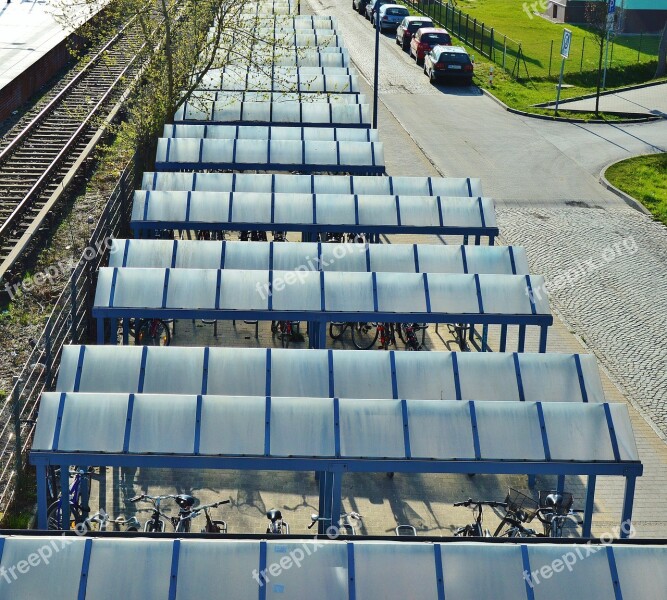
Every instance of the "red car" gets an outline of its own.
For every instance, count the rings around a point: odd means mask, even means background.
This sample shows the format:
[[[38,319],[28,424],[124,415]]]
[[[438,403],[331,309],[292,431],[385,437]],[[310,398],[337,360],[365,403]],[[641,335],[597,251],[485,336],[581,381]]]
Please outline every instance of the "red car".
[[[436,45],[445,46],[451,46],[452,42],[450,34],[444,29],[425,27],[418,30],[414,35],[410,43],[409,55],[416,60],[417,64],[421,64],[426,54],[432,50]]]

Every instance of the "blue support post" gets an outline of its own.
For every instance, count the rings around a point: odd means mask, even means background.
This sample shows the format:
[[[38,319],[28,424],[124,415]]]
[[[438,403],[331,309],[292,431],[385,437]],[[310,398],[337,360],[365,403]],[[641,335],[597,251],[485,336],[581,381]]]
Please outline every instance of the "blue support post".
[[[528,475],[528,486],[531,490],[532,489],[535,487],[536,483],[536,475],[532,474],[530,475]]]
[[[102,345],[103,345],[105,341],[104,338],[104,323],[105,319],[98,316],[97,321],[97,344]]]
[[[558,475],[557,482],[557,491],[562,493],[564,491],[565,487],[565,475]]]
[[[332,486],[331,520],[330,521],[331,525],[337,528],[339,527],[340,516],[342,511],[342,479],[343,473],[340,469],[331,473],[333,481]]]
[[[110,319],[111,331],[111,336],[110,343],[113,345],[117,345],[118,318],[112,318]]]
[[[547,349],[548,326],[542,325],[540,328],[539,352],[540,353],[546,353]]]
[[[326,349],[327,337],[327,324],[324,322],[320,322],[318,325],[318,341],[317,348],[322,349]]]
[[[502,326],[501,324],[500,345],[499,350],[500,352],[504,352],[506,351],[507,339],[507,325],[503,324]]]
[[[585,538],[590,538],[591,536],[592,521],[594,509],[594,500],[596,481],[596,475],[589,475],[587,479],[587,486],[586,497],[582,530],[582,536]]]
[[[628,538],[632,528],[630,527],[632,516],[636,478],[635,476],[627,476],[626,479],[622,513],[620,537],[622,539]]]
[[[519,325],[518,349],[518,352],[524,352],[525,347],[526,329],[526,325]]]
[[[324,535],[330,523],[331,507],[332,493],[332,485],[333,481],[332,473],[328,471],[322,471],[321,484],[324,490],[323,499],[323,510],[320,514],[320,518],[325,519],[318,522],[318,532]]]
[[[125,318],[123,318],[123,345],[129,345],[129,319]]]
[[[489,327],[487,324],[483,324],[482,329],[482,351],[487,351],[488,345],[488,331]]]
[[[46,488],[47,466],[42,464],[36,465],[37,501],[38,512],[37,513],[37,526],[39,530],[47,530],[47,500],[46,496],[47,492]]]
[[[69,488],[69,465],[60,465],[61,498],[61,526],[62,530],[67,531],[70,529],[69,523],[70,515],[70,506],[69,501],[70,497]]]

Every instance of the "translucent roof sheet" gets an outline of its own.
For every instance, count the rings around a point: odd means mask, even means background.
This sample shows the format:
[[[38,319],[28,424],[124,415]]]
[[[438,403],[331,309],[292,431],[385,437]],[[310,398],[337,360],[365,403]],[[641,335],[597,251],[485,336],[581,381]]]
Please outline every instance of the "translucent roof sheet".
[[[343,126],[370,127],[370,110],[368,104],[348,103],[336,103],[307,101],[303,102],[293,101],[267,102],[235,102],[219,101],[211,103],[204,102],[195,104],[186,103],[179,108],[174,117],[174,121],[188,123],[208,122],[214,124],[249,124],[254,123],[277,124],[293,124],[297,126]],[[350,95],[354,100],[354,93]]]
[[[330,171],[372,173],[384,173],[384,151],[382,142],[347,141],[343,142],[325,141],[316,141],[237,139],[159,138],[156,156],[156,168],[163,170],[198,169],[252,169],[273,170]]]
[[[94,317],[128,314],[173,315],[191,318],[234,318],[234,311],[256,314],[262,319],[272,319],[277,315],[298,320],[305,317],[324,322],[365,320],[379,321],[383,315],[390,320],[418,320],[432,323],[449,322],[454,318],[464,319],[456,322],[519,323],[549,326],[553,321],[546,298],[534,304],[529,300],[530,289],[543,284],[543,277],[526,275],[440,274],[302,272],[296,281],[294,271],[240,271],[236,270],[117,268],[100,268],[94,306]],[[493,304],[493,312],[485,311],[480,299],[489,288],[497,291],[499,299]],[[271,280],[273,294],[267,294]]]
[[[274,193],[387,195],[416,196],[467,197],[478,197],[482,195],[481,180],[477,178],[446,178],[422,177],[315,175],[205,173],[172,173],[144,172],[142,183],[142,190],[171,191],[259,192]]]
[[[344,46],[342,38],[338,36],[335,30],[330,28],[296,29],[294,27],[264,26],[264,21],[260,21],[260,27],[253,28],[252,39],[246,29],[227,29],[222,32],[222,42],[221,47],[228,48],[243,46],[248,46],[251,42],[255,45],[274,45],[280,48],[288,49],[295,47],[329,47]],[[216,30],[210,30],[210,39],[216,34]]]
[[[275,48],[266,45],[264,52],[254,53],[251,59],[234,53],[229,56],[231,64],[238,64],[249,68],[253,65],[264,63],[269,64],[273,63],[277,66],[306,67],[349,67],[349,55],[347,49],[341,48],[334,52],[335,48],[294,48],[290,51],[282,48]]]
[[[64,346],[56,391],[99,392],[211,394],[249,396],[253,395],[335,397],[392,398],[396,399],[574,402],[602,403],[605,399],[595,357],[591,355],[519,353],[466,353],[432,352],[418,354],[409,352],[362,353],[352,350],[283,349],[107,346]],[[110,380],[116,383],[111,389],[107,384]]]
[[[256,229],[298,231],[376,231],[400,233],[425,233],[494,236],[498,234],[494,202],[489,198],[452,198],[412,196],[357,196],[349,194],[300,194],[252,192],[180,192],[136,191],[134,199],[131,221],[133,229],[154,229],[158,226],[218,230]],[[424,250],[424,264],[432,264],[436,251]],[[484,256],[473,252],[470,256],[480,264]],[[350,148],[362,143],[331,143]],[[347,166],[339,168],[351,169],[356,167]],[[488,303],[494,302],[495,298],[489,298]]]
[[[514,402],[310,398],[204,396],[200,403],[196,395],[100,394],[44,392],[42,396],[32,451],[40,453],[77,452],[83,455],[125,454],[230,456],[238,454],[257,457],[310,457],[316,459],[422,459],[432,461],[458,460],[605,463],[626,463],[639,461],[626,405]],[[566,441],[561,440],[565,421],[572,423],[583,421],[587,426],[571,429]],[[631,450],[626,456],[614,451],[610,439]],[[524,435],[518,437],[505,434],[518,426]],[[557,448],[568,443],[571,450],[560,452]],[[607,419],[607,411],[612,408],[611,418]],[[546,431],[541,430],[542,415]],[[294,430],[304,433],[295,437]],[[106,423],[102,430],[96,425]]]
[[[220,110],[242,103],[272,103],[276,104],[292,102],[311,103],[346,104],[361,104],[368,103],[365,95],[358,93],[332,93],[288,91],[230,91],[208,90],[196,90],[181,107],[177,113],[177,120],[182,120],[183,105],[191,108],[189,110],[199,110],[209,115],[219,109],[211,106],[212,102],[221,106]]]
[[[259,586],[252,575],[275,564],[289,565],[263,583],[267,599],[312,597],[313,581],[321,585],[316,597],[326,600],[386,598],[481,600],[517,600],[533,597],[537,600],[559,600],[563,597],[601,599],[620,597],[633,600],[655,600],[663,597],[667,584],[667,547],[661,545],[546,544],[432,543],[384,541],[342,541],[303,539],[277,540],[182,539],[139,539],[71,537],[65,545],[61,536],[1,536],[2,564],[8,575],[0,579],[0,595],[9,598],[50,598],[54,600],[132,598],[162,599],[170,597],[170,584],[176,600],[218,597],[221,589],[233,600],[256,600]],[[44,548],[59,549],[22,577],[15,566],[30,556],[47,554]],[[563,567],[564,558],[583,556],[572,569]],[[527,584],[524,571],[534,576]],[[125,578],[118,573],[133,573]]]
[[[113,239],[109,262],[110,267],[185,268],[212,269],[222,268],[256,270],[292,270],[304,266],[310,270],[351,272],[351,271],[400,272],[529,274],[524,247],[431,245],[425,244],[380,244],[332,243],[322,244],[306,242],[297,243],[187,240]]]
[[[183,124],[179,125],[164,125],[163,138],[191,138],[224,139],[282,140],[329,141],[336,141],[375,142],[379,141],[378,131],[373,129],[340,127],[295,127],[238,125],[234,126],[222,125],[206,125]]]
[[[270,70],[260,70],[255,67],[246,67],[239,65],[229,65],[224,68],[209,70],[198,85],[198,89],[207,90],[234,91],[263,91],[353,93],[359,92],[358,76],[355,70],[348,67],[303,67],[275,66]]]

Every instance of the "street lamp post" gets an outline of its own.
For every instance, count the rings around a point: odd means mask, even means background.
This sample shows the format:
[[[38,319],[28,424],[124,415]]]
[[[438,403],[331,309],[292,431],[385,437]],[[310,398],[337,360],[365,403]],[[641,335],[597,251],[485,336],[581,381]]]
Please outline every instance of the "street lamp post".
[[[376,20],[375,27],[376,31],[375,40],[374,74],[374,79],[373,92],[374,96],[373,105],[373,116],[372,127],[377,130],[378,124],[378,103],[379,63],[379,54],[380,32],[379,24],[377,21],[377,11],[374,14]]]

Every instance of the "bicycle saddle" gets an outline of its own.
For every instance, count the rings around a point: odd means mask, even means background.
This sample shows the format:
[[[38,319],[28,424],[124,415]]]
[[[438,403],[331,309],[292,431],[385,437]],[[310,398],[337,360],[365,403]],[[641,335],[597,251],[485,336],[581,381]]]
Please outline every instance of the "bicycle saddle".
[[[556,508],[561,506],[563,503],[563,495],[553,493],[548,495],[545,500],[546,507],[552,507]]]
[[[193,507],[196,501],[193,497],[189,495],[182,494],[176,496],[175,499],[176,502],[181,509],[189,509]]]
[[[282,515],[280,510],[274,509],[270,509],[266,514],[267,518],[272,522],[274,522],[282,519]]]

